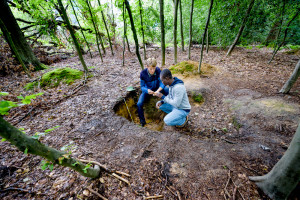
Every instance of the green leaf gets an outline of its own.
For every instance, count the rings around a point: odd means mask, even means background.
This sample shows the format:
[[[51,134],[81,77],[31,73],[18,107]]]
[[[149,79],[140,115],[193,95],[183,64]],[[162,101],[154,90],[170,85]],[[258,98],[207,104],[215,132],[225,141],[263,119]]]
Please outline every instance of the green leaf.
[[[21,96],[17,96],[18,99],[24,99],[24,97],[20,95]]]
[[[6,96],[10,94],[7,92],[0,92],[0,96]]]
[[[50,132],[56,129],[57,128],[61,127],[59,126],[55,126],[55,127],[48,129],[43,132],[47,133]]]
[[[8,112],[11,108],[16,107],[18,106],[16,102],[8,101],[1,101],[0,104],[0,115],[6,115],[10,114]]]
[[[36,97],[45,94],[42,92],[40,93],[34,94],[27,96],[26,97],[22,99],[22,103],[25,104],[30,104],[32,99],[36,99]]]
[[[53,170],[54,166],[53,164],[49,164],[48,167],[50,170],[51,172]]]
[[[0,141],[3,142],[7,140],[7,139],[4,138]]]
[[[135,90],[133,86],[130,86],[125,89],[128,91],[134,91]]]
[[[26,148],[24,152],[25,155],[29,154],[28,153],[28,148]]]

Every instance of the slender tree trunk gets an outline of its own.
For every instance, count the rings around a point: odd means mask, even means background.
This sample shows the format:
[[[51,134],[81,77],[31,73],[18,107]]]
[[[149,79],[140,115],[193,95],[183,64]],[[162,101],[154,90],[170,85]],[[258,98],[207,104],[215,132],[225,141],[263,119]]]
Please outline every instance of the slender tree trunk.
[[[298,9],[296,13],[293,17],[288,23],[285,29],[284,33],[284,37],[282,41],[277,47],[276,49],[275,47],[272,55],[272,57],[268,63],[270,63],[272,61],[279,50],[284,44],[286,39],[289,27],[293,20],[295,20],[299,14],[299,10]]]
[[[213,0],[211,0],[210,3],[209,11],[208,16],[206,23],[205,29],[202,37],[202,41],[201,52],[199,64],[198,68],[198,72],[200,75],[201,70],[201,66],[203,55],[204,45],[205,37],[209,24],[211,12],[213,4]]]
[[[141,0],[139,0],[139,8],[140,14],[141,24],[142,38],[143,42],[144,56],[144,60],[146,60],[146,47],[144,33],[143,22],[142,11],[142,7]]]
[[[209,29],[207,29],[206,34],[207,32],[206,37],[206,53],[208,53],[209,45]]]
[[[96,25],[94,21],[92,12],[90,6],[89,2],[90,1],[86,0],[86,5],[87,3],[88,8],[91,18],[93,24],[96,37],[96,41],[99,54],[102,62],[103,62],[103,58],[102,55],[99,45],[98,35],[99,36],[98,34]]]
[[[125,53],[126,47],[125,42],[126,30],[125,25],[126,27],[125,16],[125,2],[123,2],[123,11],[122,9],[123,13],[122,11],[123,17],[124,28],[123,26],[124,30],[123,41],[123,51],[122,53],[123,57],[122,62],[122,66],[126,65],[125,64]]]
[[[300,122],[294,136],[287,150],[281,159],[280,159],[269,173],[263,176],[249,177],[250,180],[254,181],[259,188],[263,190],[265,194],[267,194],[271,199],[278,200],[283,200],[288,198],[290,194],[296,187],[300,180]]]
[[[129,41],[127,35],[127,30],[126,17],[125,20],[125,37],[127,45],[128,51],[131,53]],[[126,13],[126,12],[125,11],[125,13]]]
[[[299,60],[292,74],[288,80],[284,85],[280,91],[280,93],[284,93],[285,94],[289,93],[290,90],[294,84],[297,80],[300,75],[300,60]]]
[[[33,52],[31,48],[28,44],[10,8],[8,5],[6,0],[0,0],[0,18],[4,24],[0,26],[1,29],[4,34],[4,36],[12,51],[15,55],[19,55],[22,61],[26,66],[33,65],[35,70],[40,70],[45,69],[45,67],[36,57]],[[10,42],[9,43],[8,38],[9,36],[4,33],[4,25],[6,28],[8,33],[10,33],[11,40],[13,41],[15,48],[15,52],[13,49]]]
[[[111,51],[113,56],[114,56],[113,47],[112,48],[111,38],[110,37],[108,28],[106,22],[104,14],[102,8],[100,0],[98,0],[98,3],[100,7],[101,11],[102,19],[104,23],[105,27],[107,33],[110,46]]]
[[[160,16],[161,32],[161,50],[162,64],[160,65],[164,66],[165,64],[165,48],[166,50],[165,43],[165,35],[164,18],[164,0],[159,0],[160,6]]]
[[[92,58],[92,56],[89,44],[88,43],[84,33],[82,29],[78,18],[76,12],[74,8],[74,6],[72,2],[72,0],[70,0],[70,1],[73,11],[74,14],[80,28],[81,33],[83,37],[88,48],[89,53],[91,58]]]
[[[230,47],[227,53],[227,56],[231,56],[230,55],[237,43],[240,37],[241,36],[246,24],[248,18],[253,7],[255,0],[251,0],[250,4],[249,5],[246,13],[240,28],[236,37],[233,43]]]
[[[178,1],[180,0],[174,0],[174,20],[173,25],[174,27],[173,32],[174,48],[174,62],[176,65],[177,61],[177,21],[178,5]]]
[[[86,165],[69,156],[66,152],[62,152],[47,146],[43,144],[38,140],[26,135],[16,128],[7,122],[0,116],[0,136],[4,138],[19,149],[19,150],[23,152],[27,149],[27,152],[31,154],[40,156],[46,159],[54,164],[58,164],[67,167],[71,168],[79,173],[84,176],[88,177],[95,178],[100,176],[100,168],[87,168],[85,173]]]
[[[22,66],[24,71],[27,75],[30,79],[31,77],[28,70],[26,66],[21,58],[21,57],[16,49],[15,45],[12,39],[10,34],[7,29],[2,20],[0,18],[0,26],[4,35],[5,35],[10,46],[13,52],[15,52],[15,54],[18,60]]]
[[[192,38],[192,26],[193,22],[192,24],[193,18],[193,14],[194,4],[194,0],[191,0],[191,5],[190,18],[190,22],[189,26],[190,24],[189,31],[189,44],[188,55],[188,59],[191,59],[191,54]]]
[[[72,27],[71,26],[71,25],[68,18],[67,14],[61,1],[62,0],[58,0],[58,3],[62,12],[63,16],[62,16],[65,22],[73,40],[75,46],[79,57],[84,69],[85,73],[89,72],[88,71],[88,69],[83,58],[80,46],[78,42]]]
[[[141,68],[144,69],[144,68],[141,57],[139,51],[139,45],[137,36],[136,31],[134,24],[134,23],[130,7],[128,0],[125,0],[125,4],[126,8],[127,9],[131,24],[131,28],[132,30],[135,43],[136,48],[136,52]]]
[[[115,34],[116,36],[115,32],[116,34],[115,29],[115,18],[113,10],[113,4],[112,0],[111,1],[111,6],[112,16],[112,20],[113,24],[112,22],[113,26],[112,25],[113,29],[114,36],[113,37],[115,41]]]
[[[183,27],[182,12],[182,6],[181,1],[183,0],[179,0],[180,15],[180,25],[181,39],[181,43],[182,51],[184,51],[184,42]]]

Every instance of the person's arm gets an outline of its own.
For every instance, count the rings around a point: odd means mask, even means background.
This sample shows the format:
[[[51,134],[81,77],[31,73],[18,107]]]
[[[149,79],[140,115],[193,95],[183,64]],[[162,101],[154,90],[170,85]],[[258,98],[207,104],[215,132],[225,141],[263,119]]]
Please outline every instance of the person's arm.
[[[140,79],[140,83],[142,92],[149,94],[148,93],[148,89],[146,85],[146,82],[142,79]]]
[[[182,101],[183,97],[186,92],[186,90],[184,86],[185,85],[178,85],[173,88],[174,94],[174,96],[172,100],[169,96],[169,95],[164,98],[163,99],[164,102],[169,104],[177,108],[178,108]]]

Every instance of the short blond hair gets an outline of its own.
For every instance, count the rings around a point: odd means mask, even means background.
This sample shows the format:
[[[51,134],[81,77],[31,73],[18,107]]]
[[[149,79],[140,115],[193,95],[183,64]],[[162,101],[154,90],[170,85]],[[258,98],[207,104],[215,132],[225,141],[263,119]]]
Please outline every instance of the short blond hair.
[[[148,67],[156,67],[157,63],[156,59],[153,57],[152,58],[148,58],[146,61],[147,68]]]

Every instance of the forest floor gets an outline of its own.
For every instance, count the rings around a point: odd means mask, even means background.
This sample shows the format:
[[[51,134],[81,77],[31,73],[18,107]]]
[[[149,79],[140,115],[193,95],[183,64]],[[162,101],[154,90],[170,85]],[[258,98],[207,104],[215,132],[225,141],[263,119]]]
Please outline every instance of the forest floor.
[[[3,118],[30,135],[59,125],[59,127],[41,139],[42,143],[58,149],[72,142],[73,148],[72,155],[77,158],[97,161],[109,167],[130,174],[130,186],[104,173],[100,179],[85,178],[73,170],[57,166],[51,171],[47,169],[43,171],[40,166],[42,158],[36,156],[25,155],[7,142],[0,142],[0,199],[96,199],[100,198],[85,188],[89,187],[109,199],[144,199],[145,197],[163,195],[163,199],[230,199],[228,195],[237,199],[267,199],[247,177],[261,175],[270,171],[286,150],[299,123],[300,109],[300,80],[297,81],[288,96],[277,93],[290,75],[299,59],[299,55],[290,55],[283,51],[278,53],[274,61],[268,64],[272,49],[252,49],[236,48],[230,57],[225,57],[226,51],[211,47],[208,53],[204,53],[203,62],[214,66],[216,71],[208,76],[190,76],[174,75],[183,79],[188,92],[200,91],[206,100],[201,105],[191,101],[192,107],[187,128],[177,129],[164,126],[161,131],[152,130],[147,127],[142,127],[116,114],[114,109],[128,94],[126,88],[130,86],[139,87],[139,74],[141,70],[134,54],[126,51],[125,66],[122,66],[122,48],[118,47],[113,58],[108,50],[102,64],[98,55],[91,59],[87,53],[84,57],[92,75],[84,85],[81,79],[69,86],[64,85],[51,89],[35,89],[35,92],[45,92],[42,96],[33,101],[31,105],[12,109],[9,115]],[[34,93],[24,91],[25,84],[40,77],[44,73],[55,68],[68,67],[82,69],[79,58],[73,57],[54,64],[48,70],[32,73],[33,77],[29,79],[24,74],[16,73],[0,77],[0,90],[11,93],[7,98],[16,101],[16,96]],[[159,67],[161,59],[160,48],[148,48],[147,57],[157,57]],[[171,49],[167,49],[165,69],[173,64],[173,54]],[[200,48],[193,47],[191,60],[199,61]],[[187,60],[187,52],[178,51],[178,62]],[[293,199],[300,195],[295,193]]]

